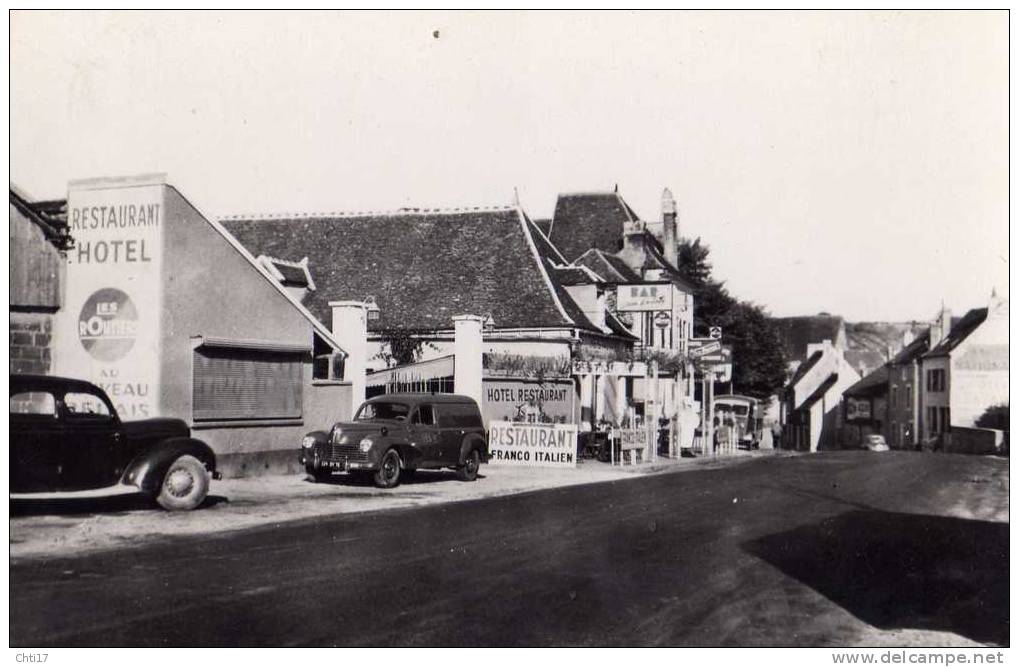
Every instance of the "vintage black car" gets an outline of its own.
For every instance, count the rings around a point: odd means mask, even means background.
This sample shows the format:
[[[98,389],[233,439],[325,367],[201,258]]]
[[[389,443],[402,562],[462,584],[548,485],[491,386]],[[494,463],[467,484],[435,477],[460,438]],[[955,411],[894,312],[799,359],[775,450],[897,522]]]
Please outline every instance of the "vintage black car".
[[[188,425],[180,419],[158,418],[122,422],[105,392],[89,382],[54,376],[10,375],[10,489],[12,500],[42,493],[68,493],[101,489],[116,490],[124,486],[133,487],[155,499],[166,510],[190,510],[199,506],[207,495],[211,478],[218,478],[215,455],[208,445],[191,437]]]
[[[488,461],[488,444],[481,413],[476,402],[469,397],[449,394],[390,394],[370,399],[361,406],[352,422],[339,422],[329,431],[314,431],[303,438],[299,459],[316,482],[326,480],[335,470],[372,476],[377,487],[390,488],[399,484],[402,475],[409,475],[419,469],[453,468],[463,481],[473,481],[477,476],[480,464]]]

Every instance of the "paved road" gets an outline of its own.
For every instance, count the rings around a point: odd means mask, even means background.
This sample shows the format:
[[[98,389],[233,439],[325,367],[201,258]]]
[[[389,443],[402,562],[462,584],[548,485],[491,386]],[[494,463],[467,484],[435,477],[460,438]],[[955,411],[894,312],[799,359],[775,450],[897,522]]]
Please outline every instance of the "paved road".
[[[13,646],[564,645],[839,645],[943,637],[1002,644],[1008,643],[1007,461],[973,457],[896,453],[845,452],[792,458],[759,459],[736,467],[647,477],[445,505],[310,520],[204,538],[184,538],[86,557],[15,562],[11,568],[11,642]]]

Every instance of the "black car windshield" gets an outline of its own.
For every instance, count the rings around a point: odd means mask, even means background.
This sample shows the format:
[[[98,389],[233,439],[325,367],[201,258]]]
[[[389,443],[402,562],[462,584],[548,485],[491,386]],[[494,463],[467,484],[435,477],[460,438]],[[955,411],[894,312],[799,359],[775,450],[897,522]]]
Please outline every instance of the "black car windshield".
[[[397,420],[401,421],[406,420],[410,410],[409,406],[405,404],[392,402],[386,402],[373,402],[364,404],[360,409],[354,421],[389,420]]]

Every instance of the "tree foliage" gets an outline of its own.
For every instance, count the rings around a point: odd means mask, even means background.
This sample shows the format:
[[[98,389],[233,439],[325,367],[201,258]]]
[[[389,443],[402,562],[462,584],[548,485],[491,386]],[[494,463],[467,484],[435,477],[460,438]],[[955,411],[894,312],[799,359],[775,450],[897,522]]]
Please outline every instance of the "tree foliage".
[[[763,399],[774,393],[785,384],[787,377],[787,362],[779,330],[764,309],[748,301],[741,301],[729,293],[723,282],[712,279],[709,258],[710,248],[698,239],[683,239],[679,246],[680,273],[696,289],[694,335],[700,337],[707,336],[711,326],[720,326],[723,330],[723,343],[733,346],[733,391]]]
[[[1009,431],[1009,403],[1003,403],[988,407],[975,423],[977,427]]]
[[[431,343],[426,342],[421,336],[430,332],[391,327],[372,331],[371,334],[378,337],[381,344],[381,351],[375,356],[382,360],[389,366],[403,365],[418,362],[426,345],[434,347]]]

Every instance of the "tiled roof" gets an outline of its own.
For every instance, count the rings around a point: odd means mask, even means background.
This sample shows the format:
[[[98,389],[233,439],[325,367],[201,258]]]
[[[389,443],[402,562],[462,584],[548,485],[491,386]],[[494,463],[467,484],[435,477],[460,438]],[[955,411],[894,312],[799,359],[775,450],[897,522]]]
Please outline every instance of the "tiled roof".
[[[521,210],[521,216],[524,221],[526,229],[542,262],[543,267],[555,294],[559,302],[571,321],[575,323],[578,328],[599,332],[604,332],[587,318],[581,309],[571,298],[565,288],[565,284],[559,280],[559,272],[555,268],[566,264],[564,257],[559,251],[532,221]],[[624,329],[624,333],[613,332],[628,338],[634,338],[630,333]],[[590,283],[589,278],[584,284]],[[500,320],[496,319],[497,325]]]
[[[634,271],[621,259],[596,248],[592,248],[575,260],[572,264],[584,266],[592,270],[609,283],[627,283],[640,282],[640,276]]]
[[[622,248],[624,222],[636,221],[637,217],[616,191],[604,193],[589,193],[561,194],[558,198],[548,237],[571,262],[593,247],[613,254]]]
[[[887,367],[883,365],[878,368],[845,390],[843,394],[849,396],[860,397],[871,396],[885,392],[887,392],[889,377],[889,371]]]
[[[360,300],[372,295],[381,310],[379,319],[368,322],[371,329],[396,327],[411,330],[452,328],[451,317],[461,314],[491,314],[497,328],[568,327],[594,328],[544,268],[554,256],[559,264],[565,263],[554,249],[541,247],[541,236],[517,207],[490,210],[418,211],[344,216],[286,217],[267,219],[226,218],[220,223],[253,253],[285,258],[308,257],[310,274],[318,289],[307,296],[303,304],[323,322],[331,322],[330,300]]]
[[[39,202],[32,202],[26,193],[11,184],[9,201],[23,216],[41,229],[46,239],[60,250],[66,250],[73,246],[73,239],[70,235],[67,223],[67,215],[66,200],[58,200]]]
[[[929,350],[929,330],[925,330],[895,355],[892,358],[888,363],[891,365],[898,365],[910,363],[919,358]]]
[[[778,328],[786,350],[787,358],[792,359],[803,358],[806,354],[808,345],[819,343],[826,339],[836,342],[843,320],[840,316],[818,315],[814,316],[804,316],[777,318],[773,320]]]
[[[948,335],[932,349],[922,356],[926,357],[947,356],[978,327],[986,320],[988,308],[977,308],[969,311],[952,327]]]
[[[536,218],[532,220],[536,226],[542,231],[542,233],[548,236],[551,226],[552,220],[548,218],[542,218],[540,219]]]
[[[578,266],[566,266],[564,267],[554,267],[554,274],[560,284],[564,286],[585,285],[603,282],[592,272]]]

